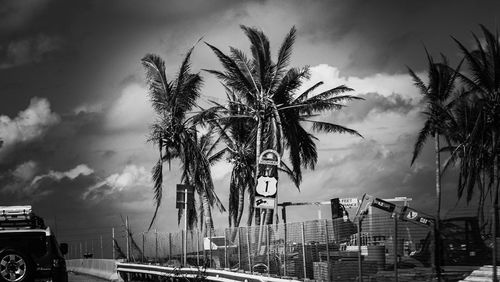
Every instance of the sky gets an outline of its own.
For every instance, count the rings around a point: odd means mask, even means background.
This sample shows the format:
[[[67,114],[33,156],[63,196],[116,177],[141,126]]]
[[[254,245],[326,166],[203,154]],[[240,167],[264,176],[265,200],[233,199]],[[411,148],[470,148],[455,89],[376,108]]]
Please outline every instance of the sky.
[[[298,31],[290,66],[310,66],[311,77],[306,86],[323,80],[325,89],[344,84],[354,89],[351,94],[366,99],[348,103],[343,110],[322,115],[321,120],[337,123],[357,130],[364,137],[318,134],[319,159],[314,171],[305,171],[300,192],[284,176],[279,179],[279,201],[324,201],[332,198],[359,197],[366,193],[383,198],[402,196],[411,197],[413,207],[427,211],[434,211],[434,164],[431,141],[427,144],[417,162],[410,167],[413,145],[424,120],[422,98],[409,77],[407,66],[425,78],[426,62],[424,46],[436,57],[443,52],[454,65],[462,58],[452,36],[473,48],[472,32],[480,34],[479,23],[494,31],[498,26],[499,1],[338,1],[258,1],[200,0],[178,1],[149,0],[143,1],[40,0],[0,1],[0,137],[4,142],[0,152],[0,205],[29,204],[51,224],[56,227],[63,241],[74,241],[84,236],[96,236],[122,224],[121,216],[129,218],[133,229],[139,232],[146,229],[154,211],[151,170],[157,159],[157,150],[147,140],[149,127],[156,118],[149,101],[144,71],[139,60],[149,53],[159,54],[165,61],[169,78],[174,76],[187,50],[201,38],[193,53],[193,70],[204,76],[201,105],[210,100],[224,102],[224,92],[216,79],[201,69],[222,69],[216,58],[203,40],[227,52],[232,45],[248,52],[249,43],[239,25],[256,27],[264,31],[271,41],[271,51],[275,54],[287,32],[295,25]],[[180,180],[179,163],[174,162],[170,171],[165,170],[164,199],[155,228],[161,231],[177,231],[174,188]],[[222,161],[212,168],[216,191],[226,206],[231,166]],[[443,176],[444,211],[456,209],[456,172],[452,170]],[[287,209],[288,221],[316,219],[320,209],[322,218],[330,217],[329,206]],[[227,215],[213,211],[216,227],[227,227]]]

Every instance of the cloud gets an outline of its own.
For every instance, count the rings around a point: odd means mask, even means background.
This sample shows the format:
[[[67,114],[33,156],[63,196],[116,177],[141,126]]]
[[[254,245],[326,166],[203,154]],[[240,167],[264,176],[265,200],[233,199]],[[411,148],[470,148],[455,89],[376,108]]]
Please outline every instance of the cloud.
[[[24,65],[26,64],[39,62],[51,54],[60,50],[63,48],[64,42],[61,38],[54,36],[50,36],[43,34],[39,34],[34,36],[21,39],[9,42],[3,49],[5,49],[5,56],[0,62],[0,69],[4,69]]]
[[[111,105],[106,118],[106,128],[113,130],[145,130],[152,123],[154,116],[154,112],[150,104],[146,88],[138,84],[134,83],[128,85],[123,89],[120,97]]]
[[[54,171],[53,170],[49,171],[49,173],[42,175],[37,176],[32,179],[31,185],[35,185],[40,181],[46,178],[49,178],[55,181],[59,181],[64,178],[74,179],[79,176],[82,175],[87,176],[94,173],[94,170],[90,168],[85,164],[81,164],[69,170],[64,172]]]
[[[85,199],[97,200],[103,197],[108,196],[114,193],[119,192],[135,187],[140,186],[145,187],[143,186],[152,187],[151,174],[145,168],[141,166],[131,165],[127,165],[121,173],[116,173],[109,176],[105,179],[99,182],[92,186],[88,187],[82,196],[84,200]]]
[[[412,99],[406,99],[399,94],[395,93],[389,96],[384,96],[377,93],[369,93],[365,94],[357,95],[365,100],[360,100],[352,101],[347,104],[347,107],[340,111],[332,112],[331,116],[333,120],[342,123],[346,123],[361,122],[373,115],[390,112],[403,115],[407,114],[416,108]]]
[[[2,183],[2,188],[0,189],[2,192],[6,192],[17,195],[26,194],[30,191],[30,183],[33,178],[37,173],[39,169],[39,164],[31,160],[20,164],[11,170],[4,173],[0,175],[0,183]]]
[[[322,80],[324,84],[317,89],[316,92],[323,91],[342,85],[355,89],[350,94],[361,94],[376,93],[386,97],[398,94],[405,99],[411,99],[416,101],[420,100],[420,95],[417,88],[413,87],[413,82],[410,76],[406,74],[393,74],[393,75],[381,73],[374,74],[363,78],[355,76],[342,76],[340,70],[336,67],[325,64],[321,64],[310,68],[311,76],[310,80],[304,84],[302,89],[306,89],[311,86]]]
[[[0,137],[5,142],[0,152],[0,156],[4,153],[9,151],[13,147],[20,143],[27,143],[44,136],[48,129],[60,122],[60,117],[55,113],[51,111],[50,104],[47,99],[35,97],[31,99],[30,104],[26,110],[19,112],[17,116],[12,119],[4,115],[0,116]]]

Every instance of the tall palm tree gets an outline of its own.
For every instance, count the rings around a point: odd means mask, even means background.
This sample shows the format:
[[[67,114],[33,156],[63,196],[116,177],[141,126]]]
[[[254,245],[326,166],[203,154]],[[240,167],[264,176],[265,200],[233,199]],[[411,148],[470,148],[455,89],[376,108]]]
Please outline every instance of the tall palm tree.
[[[258,163],[257,158],[264,149],[274,149],[282,156],[286,149],[289,153],[288,157],[291,163],[291,169],[295,183],[300,184],[302,177],[302,168],[314,168],[317,161],[317,154],[314,136],[306,130],[303,123],[311,123],[313,131],[322,132],[347,133],[359,135],[356,131],[336,124],[310,119],[314,116],[325,111],[341,109],[346,101],[360,98],[342,94],[353,89],[343,86],[334,88],[316,95],[310,95],[322,82],[317,83],[303,93],[297,93],[304,80],[309,78],[309,71],[307,67],[301,69],[288,67],[295,38],[296,28],[292,28],[285,38],[279,50],[276,62],[272,61],[268,37],[259,29],[240,26],[250,41],[251,58],[247,57],[243,51],[231,47],[229,56],[214,46],[207,44],[217,56],[223,67],[224,71],[212,70],[206,70],[219,78],[225,87],[238,97],[238,103],[246,114],[237,116],[246,119],[253,125],[252,135],[255,142],[255,159],[254,164]],[[259,172],[259,166],[255,166],[255,182]]]
[[[494,207],[493,220],[493,238],[497,237],[498,231],[498,210],[500,178],[499,168],[500,162],[499,156],[500,130],[500,45],[498,31],[494,34],[484,26],[480,25],[484,38],[484,44],[473,32],[473,37],[476,44],[475,48],[471,50],[454,38],[456,42],[463,54],[467,69],[466,73],[460,76],[462,82],[466,85],[480,107],[483,115],[482,134],[475,135],[485,137],[484,148],[488,149],[490,158],[488,170],[491,176],[490,183],[493,190]],[[496,264],[496,253],[493,251],[493,260]],[[495,250],[497,247],[497,241],[493,240]],[[496,278],[496,267],[494,274]],[[473,132],[480,132],[478,129]]]
[[[195,105],[196,100],[200,95],[200,89],[202,81],[201,75],[191,73],[190,66],[190,58],[193,47],[187,53],[174,80],[168,81],[166,73],[165,63],[158,55],[148,54],[141,60],[145,69],[151,102],[154,109],[157,114],[157,120],[151,127],[149,140],[158,146],[159,158],[153,169],[154,188],[156,208],[150,226],[154,223],[163,195],[163,162],[168,162],[170,166],[172,159],[179,159],[182,167],[183,182],[194,186],[202,201],[205,220],[206,229],[211,230],[213,226],[210,207],[215,204],[223,211],[223,207],[215,193],[210,175],[210,164],[199,142],[196,126],[189,117],[189,113]]]
[[[500,176],[498,172],[498,167],[499,163],[498,156],[499,151],[498,149],[500,130],[500,46],[498,33],[494,34],[481,24],[481,27],[485,41],[484,45],[473,32],[473,37],[476,43],[475,49],[469,50],[461,43],[458,40],[454,39],[461,50],[464,56],[467,69],[466,73],[460,75],[461,81],[469,88],[470,96],[473,96],[474,101],[481,109],[482,121],[474,128],[475,132],[481,132],[481,137],[484,138],[485,134],[489,137],[484,139],[483,144],[487,144],[492,160],[490,167],[495,190],[495,204],[498,204],[498,187],[500,183]],[[478,130],[480,125],[484,130]]]
[[[460,64],[455,71],[448,66],[448,61],[443,54],[441,63],[435,63],[433,59],[426,49],[428,64],[428,72],[427,70],[428,81],[427,85],[410,67],[408,70],[413,79],[415,85],[420,91],[424,98],[426,105],[425,111],[423,112],[427,119],[426,120],[424,126],[419,133],[414,148],[411,164],[413,164],[420,153],[427,139],[431,136],[434,138],[436,194],[436,198],[437,202],[436,209],[435,237],[436,241],[435,250],[435,266],[439,279],[440,275],[439,263],[440,259],[439,252],[439,239],[441,204],[441,153],[440,136],[444,134],[450,122],[450,112],[452,105],[455,83]]]

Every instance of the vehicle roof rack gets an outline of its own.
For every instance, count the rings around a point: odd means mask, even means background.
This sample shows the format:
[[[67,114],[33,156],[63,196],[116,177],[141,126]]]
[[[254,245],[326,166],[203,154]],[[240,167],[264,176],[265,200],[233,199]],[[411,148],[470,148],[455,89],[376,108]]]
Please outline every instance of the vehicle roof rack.
[[[42,218],[34,214],[30,205],[26,205],[24,206],[0,206],[0,230],[11,229],[37,229],[35,228],[45,229],[46,227]]]

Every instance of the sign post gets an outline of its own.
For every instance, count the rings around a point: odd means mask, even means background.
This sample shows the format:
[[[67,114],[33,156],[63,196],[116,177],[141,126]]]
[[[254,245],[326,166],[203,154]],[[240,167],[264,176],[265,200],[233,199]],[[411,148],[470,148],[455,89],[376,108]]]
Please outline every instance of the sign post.
[[[187,236],[188,218],[187,220],[188,214],[188,207],[194,207],[194,187],[186,184],[177,184],[176,196],[176,208],[180,209],[184,209],[184,221],[183,244],[183,265],[186,266],[187,264]]]
[[[255,192],[255,198],[254,207],[257,208],[262,209],[257,251],[261,250],[260,249],[264,228],[263,228],[265,217],[265,210],[275,210],[277,202],[276,201],[277,194],[278,176],[277,169],[280,163],[280,157],[277,151],[269,149],[262,152],[259,157],[257,165],[265,167],[261,170],[263,174],[257,176],[257,184]]]

